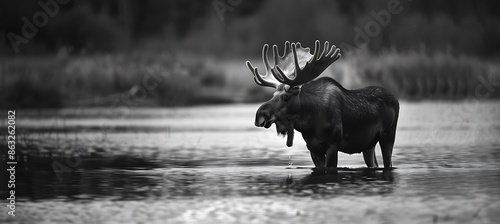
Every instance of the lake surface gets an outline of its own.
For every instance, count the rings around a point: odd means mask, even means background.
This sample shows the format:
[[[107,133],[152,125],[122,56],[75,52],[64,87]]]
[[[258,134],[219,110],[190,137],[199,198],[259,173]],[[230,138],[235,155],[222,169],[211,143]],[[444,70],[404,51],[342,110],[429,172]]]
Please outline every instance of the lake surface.
[[[103,108],[93,109],[68,109],[53,111],[17,110],[18,165],[16,173],[16,218],[10,217],[4,204],[0,216],[0,223],[297,223],[500,223],[500,101],[468,102],[402,102],[397,136],[393,156],[394,170],[389,172],[364,168],[362,154],[339,154],[339,175],[318,174],[312,171],[313,164],[300,134],[296,133],[293,148],[285,147],[286,138],[277,137],[273,126],[269,129],[253,127],[254,114],[259,105],[235,105],[168,109]],[[382,163],[380,148],[376,146],[378,162]],[[5,157],[0,168],[5,168]],[[3,175],[2,184],[7,180]]]

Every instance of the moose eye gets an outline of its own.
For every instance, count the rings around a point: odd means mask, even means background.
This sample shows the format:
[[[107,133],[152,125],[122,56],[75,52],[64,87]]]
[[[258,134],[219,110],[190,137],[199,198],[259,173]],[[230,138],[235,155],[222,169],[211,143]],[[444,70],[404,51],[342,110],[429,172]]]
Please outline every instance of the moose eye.
[[[282,98],[284,101],[288,101],[289,99],[289,95],[285,94],[283,96],[282,94]]]

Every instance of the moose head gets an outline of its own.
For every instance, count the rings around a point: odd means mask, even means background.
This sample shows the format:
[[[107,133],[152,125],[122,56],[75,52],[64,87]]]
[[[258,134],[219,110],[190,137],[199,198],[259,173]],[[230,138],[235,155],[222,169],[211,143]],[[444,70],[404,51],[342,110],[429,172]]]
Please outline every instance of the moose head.
[[[293,143],[294,129],[293,118],[297,115],[301,107],[301,101],[299,96],[301,92],[301,86],[319,76],[327,67],[341,57],[340,50],[334,45],[330,47],[327,40],[324,44],[323,50],[320,49],[320,42],[316,40],[314,51],[311,55],[309,48],[303,48],[300,43],[291,43],[286,41],[283,56],[279,55],[277,46],[273,44],[273,51],[274,65],[271,67],[268,57],[269,44],[264,45],[262,52],[262,57],[266,71],[265,75],[261,75],[256,67],[253,67],[249,61],[245,62],[253,74],[255,83],[262,86],[273,87],[276,91],[271,99],[260,106],[256,113],[255,124],[258,127],[262,127],[269,128],[274,122],[278,135],[287,135],[287,146],[291,147]]]

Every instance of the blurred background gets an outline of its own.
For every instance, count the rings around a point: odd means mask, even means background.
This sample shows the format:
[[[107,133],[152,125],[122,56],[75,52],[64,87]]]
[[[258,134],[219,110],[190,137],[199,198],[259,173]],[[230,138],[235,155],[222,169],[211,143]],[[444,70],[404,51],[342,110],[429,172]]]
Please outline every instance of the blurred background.
[[[153,69],[162,80],[158,87],[148,91],[140,105],[149,107],[250,102],[268,100],[270,89],[255,85],[245,64],[246,59],[262,67],[260,56],[263,44],[276,44],[282,49],[285,41],[299,41],[304,46],[313,46],[314,40],[327,41],[341,47],[344,56],[324,73],[333,77],[348,88],[356,88],[368,85],[382,85],[402,99],[413,100],[431,99],[460,100],[474,95],[476,87],[485,81],[499,80],[500,24],[500,3],[494,0],[398,1],[380,1],[358,0],[351,1],[301,0],[241,0],[237,1],[215,0],[168,1],[154,0],[135,1],[125,0],[85,0],[45,1],[44,5],[36,1],[22,0],[0,2],[0,107],[35,108],[85,107],[108,106],[123,94],[130,98],[139,97],[143,78]],[[499,91],[489,92],[487,98],[499,98]]]
[[[334,220],[350,220],[354,223],[451,223],[500,223],[500,142],[500,1],[490,0],[338,0],[141,0],[19,0],[0,2],[0,150],[3,154],[0,170],[7,170],[8,136],[7,110],[16,110],[15,121],[16,201],[22,203],[15,218],[0,211],[0,223],[132,223],[253,223],[324,223]],[[394,172],[365,169],[362,155],[339,154],[340,175],[316,175],[310,171],[313,165],[303,138],[296,132],[293,147],[286,147],[284,139],[276,137],[276,130],[253,127],[255,112],[262,102],[271,98],[274,89],[256,85],[245,63],[248,59],[263,72],[261,53],[263,44],[277,44],[282,52],[285,41],[301,42],[304,47],[312,47],[315,40],[326,41],[341,47],[342,57],[328,68],[322,75],[332,77],[349,89],[373,85],[384,86],[400,99],[400,112],[393,156]],[[0,198],[8,198],[7,184],[0,184]],[[8,183],[10,176],[0,174],[0,182]],[[376,154],[381,165],[382,159],[377,146]]]

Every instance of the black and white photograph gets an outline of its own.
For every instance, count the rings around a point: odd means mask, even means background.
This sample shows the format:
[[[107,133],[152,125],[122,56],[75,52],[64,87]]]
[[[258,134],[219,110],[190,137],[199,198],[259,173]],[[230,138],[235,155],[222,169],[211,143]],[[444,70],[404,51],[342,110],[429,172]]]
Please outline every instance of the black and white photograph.
[[[500,1],[489,0],[109,0],[20,0],[0,2],[0,224],[127,223],[209,224],[244,223],[405,223],[414,224],[461,223],[500,224]]]

